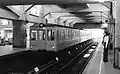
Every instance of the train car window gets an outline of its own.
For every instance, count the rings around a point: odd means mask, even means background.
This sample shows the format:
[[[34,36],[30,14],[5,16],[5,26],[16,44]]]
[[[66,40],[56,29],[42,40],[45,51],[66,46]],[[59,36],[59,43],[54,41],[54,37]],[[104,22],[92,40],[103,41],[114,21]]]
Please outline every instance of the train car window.
[[[39,40],[45,40],[45,30],[42,30],[38,31],[39,35]]]
[[[65,33],[65,38],[68,39],[68,30],[66,28]]]
[[[37,40],[37,30],[32,30],[31,33],[31,40]]]
[[[47,40],[49,41],[54,40],[54,31],[52,30],[47,30]]]
[[[70,40],[71,38],[71,33],[69,28],[68,32],[68,36]]]
[[[75,37],[75,30],[73,28],[72,33],[72,38],[74,41]]]
[[[46,36],[45,29],[43,32],[43,40],[45,40]]]
[[[43,31],[38,31],[39,35],[39,40],[43,40]]]
[[[76,30],[74,28],[74,41],[76,38]]]
[[[61,39],[65,38],[64,37],[64,30],[62,30],[60,31],[61,35]]]
[[[59,30],[59,38],[62,39],[62,30]]]
[[[69,38],[68,29],[65,31],[67,31],[67,35],[66,38],[68,39]]]
[[[39,31],[39,40],[43,40],[43,31]]]

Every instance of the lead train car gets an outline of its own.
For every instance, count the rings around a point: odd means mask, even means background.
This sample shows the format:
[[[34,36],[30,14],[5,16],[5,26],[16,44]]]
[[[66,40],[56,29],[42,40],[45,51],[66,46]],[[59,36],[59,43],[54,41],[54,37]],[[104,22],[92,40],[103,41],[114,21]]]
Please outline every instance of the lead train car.
[[[87,40],[90,39],[91,39],[91,33],[87,31],[83,30],[76,29],[71,27],[67,27],[55,24],[36,24],[30,27],[30,44],[31,50],[44,50],[51,51],[55,51],[55,52],[66,48],[74,45]]]

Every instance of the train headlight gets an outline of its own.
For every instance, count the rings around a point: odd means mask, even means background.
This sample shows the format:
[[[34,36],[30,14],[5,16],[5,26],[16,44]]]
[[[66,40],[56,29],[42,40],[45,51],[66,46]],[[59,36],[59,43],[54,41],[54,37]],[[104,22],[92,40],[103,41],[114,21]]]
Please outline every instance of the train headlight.
[[[54,49],[56,47],[53,46],[52,48]]]
[[[39,27],[43,27],[44,25],[45,24],[41,23],[40,22]]]
[[[32,49],[32,46],[29,47]]]

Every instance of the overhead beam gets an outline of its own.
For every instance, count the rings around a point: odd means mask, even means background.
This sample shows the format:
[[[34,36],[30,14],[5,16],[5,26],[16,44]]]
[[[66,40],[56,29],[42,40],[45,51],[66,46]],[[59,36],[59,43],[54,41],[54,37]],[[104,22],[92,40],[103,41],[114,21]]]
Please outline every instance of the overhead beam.
[[[6,9],[0,8],[0,19],[8,19],[12,20],[16,20],[20,17],[18,15],[11,11]]]
[[[66,15],[60,16],[56,19],[60,19],[62,17],[84,17],[86,15],[92,13],[90,12],[50,12],[53,13],[73,13],[69,15]],[[76,15],[76,13],[79,13],[79,15]],[[50,14],[49,12],[47,15]],[[88,16],[87,16],[85,17],[90,17]],[[46,15],[45,14],[45,16],[46,16]],[[91,17],[92,17],[92,16],[91,15]]]
[[[27,17],[25,21],[27,20],[28,22],[35,23],[41,23],[42,21],[42,19],[41,18],[30,15],[27,15]]]
[[[0,5],[22,5],[35,4],[74,4],[87,3],[99,3],[99,1],[89,0],[0,0]],[[112,1],[110,0],[108,1],[104,1],[107,2]]]
[[[25,10],[26,14],[28,10],[29,11],[32,7],[36,6],[34,4],[32,5]]]
[[[72,11],[76,11],[89,8],[87,4],[88,3],[82,3],[80,4],[56,4],[61,8],[66,9]]]
[[[103,5],[109,9],[110,9],[110,3],[100,3]]]
[[[2,17],[0,15],[0,18],[5,18],[13,20],[21,20],[33,23],[41,23],[42,21],[42,19],[40,17],[28,14],[26,14],[28,10],[29,11],[34,5],[31,5],[25,9],[24,13],[21,12],[23,11],[18,10],[11,6],[7,6],[7,9],[8,7],[10,11],[7,11],[8,13],[3,12],[1,15],[6,14],[6,16]],[[18,17],[13,19],[13,18],[8,17],[9,14],[10,14],[10,16],[14,17],[13,16],[13,14],[11,14],[10,13],[12,13],[12,12],[18,16]],[[4,8],[3,10],[5,10]]]
[[[76,28],[81,28],[85,29],[86,27],[86,29],[99,28],[101,27],[100,23],[94,22],[90,22],[92,23],[86,22],[88,23],[75,23],[74,26]]]
[[[109,12],[107,11],[80,11],[76,12],[72,11],[71,12],[69,11],[67,12],[49,12],[49,13],[44,16],[46,16],[51,13],[71,13],[71,15],[66,15],[60,16],[57,18],[66,17],[70,17],[68,16],[72,17],[70,16],[83,17],[84,19],[84,16],[88,18],[90,15],[90,17],[93,16],[98,16],[98,15],[101,16],[108,16],[108,14],[104,12]],[[92,15],[95,14],[96,14],[96,15]]]
[[[19,18],[22,14],[22,13],[13,7],[11,6],[5,6],[8,8],[13,12],[19,16]]]

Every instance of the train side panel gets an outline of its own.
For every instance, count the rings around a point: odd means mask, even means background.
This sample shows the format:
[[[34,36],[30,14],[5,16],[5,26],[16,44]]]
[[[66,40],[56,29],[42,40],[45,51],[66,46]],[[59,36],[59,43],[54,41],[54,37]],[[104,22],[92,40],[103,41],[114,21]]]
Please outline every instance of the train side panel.
[[[61,50],[74,45],[79,43],[79,30],[73,29],[69,29],[67,28],[63,29],[61,28],[60,30],[60,27],[58,33],[59,31],[58,35],[59,33],[58,37],[59,36],[58,40],[59,39],[58,41],[59,41],[57,44],[57,51]],[[62,37],[62,36],[60,35],[64,35],[63,38],[59,38]],[[68,31],[67,32],[67,30],[68,30]],[[65,32],[62,32],[63,31]],[[61,33],[60,34],[60,32],[61,32]],[[62,33],[64,34],[61,34]]]
[[[31,49],[34,50],[45,50],[46,49],[45,42],[46,41],[31,41],[30,45],[31,43]]]

